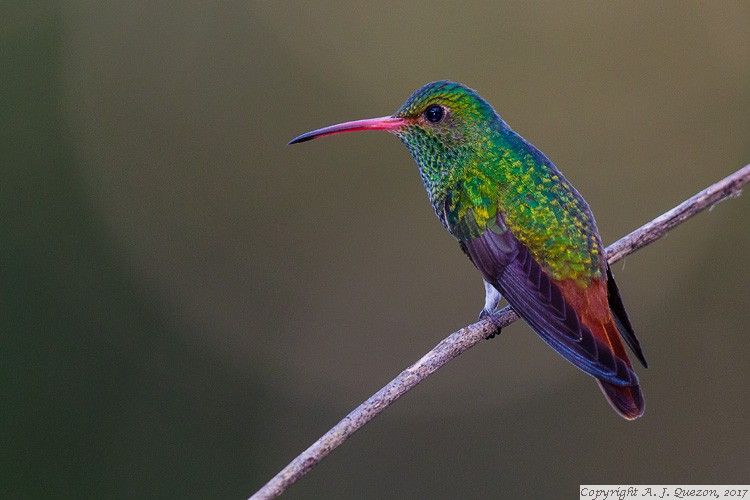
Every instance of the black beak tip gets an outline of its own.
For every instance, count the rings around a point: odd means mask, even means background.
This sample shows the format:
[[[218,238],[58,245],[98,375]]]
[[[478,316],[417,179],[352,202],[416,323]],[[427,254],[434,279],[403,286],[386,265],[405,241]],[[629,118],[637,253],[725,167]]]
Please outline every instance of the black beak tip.
[[[312,139],[313,137],[306,135],[308,134],[304,134],[297,137],[296,137],[288,142],[288,145],[291,145],[300,143],[308,141]]]

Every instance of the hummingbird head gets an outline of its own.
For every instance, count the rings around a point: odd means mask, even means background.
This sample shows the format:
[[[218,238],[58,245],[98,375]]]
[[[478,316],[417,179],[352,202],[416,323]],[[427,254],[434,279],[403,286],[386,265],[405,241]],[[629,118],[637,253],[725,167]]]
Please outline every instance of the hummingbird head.
[[[470,162],[481,162],[485,152],[490,151],[494,137],[507,127],[491,106],[473,90],[459,83],[443,80],[427,84],[414,92],[392,116],[347,122],[315,130],[296,137],[288,144],[294,144],[333,134],[366,130],[386,130],[397,136],[407,147],[418,165],[422,179],[434,203],[436,196],[445,191],[448,183]]]
[[[408,146],[413,143],[416,148],[414,153],[429,152],[417,146],[421,142],[441,143],[442,147],[449,149],[459,148],[488,135],[492,129],[503,128],[505,125],[491,106],[473,90],[459,83],[443,80],[430,83],[417,90],[407,100],[392,116],[341,123],[308,132],[291,140],[288,144],[294,144],[325,136],[348,132],[367,130],[386,130],[401,138]]]
[[[481,161],[482,153],[490,148],[493,136],[506,126],[490,105],[473,90],[461,84],[443,80],[427,84],[415,92],[392,117],[405,119],[405,124],[392,131],[408,148],[418,165],[425,185],[431,190],[431,185],[445,180],[445,176],[471,161]]]

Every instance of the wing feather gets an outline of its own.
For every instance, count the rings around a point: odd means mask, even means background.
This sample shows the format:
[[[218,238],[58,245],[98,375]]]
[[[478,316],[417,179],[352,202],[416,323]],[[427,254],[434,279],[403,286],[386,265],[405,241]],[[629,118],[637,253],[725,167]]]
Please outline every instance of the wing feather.
[[[636,336],[623,304],[621,296],[613,275],[608,264],[607,269],[607,278],[608,300],[616,325],[622,337],[644,367],[648,368],[648,365],[639,342]]]
[[[504,224],[501,217],[497,217],[495,224],[488,228],[479,236],[462,239],[461,244],[486,281],[495,286],[517,312],[545,342],[570,362],[585,372],[597,378],[618,386],[636,386],[639,380],[626,359],[616,356],[608,344],[595,336],[589,328],[581,322],[573,307],[565,298],[562,291],[535,260],[528,248],[515,238]]]

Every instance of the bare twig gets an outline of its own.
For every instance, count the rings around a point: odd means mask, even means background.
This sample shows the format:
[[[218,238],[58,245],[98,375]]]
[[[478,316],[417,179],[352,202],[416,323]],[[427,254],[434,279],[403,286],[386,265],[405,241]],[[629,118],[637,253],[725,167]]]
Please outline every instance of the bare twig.
[[[350,413],[330,430],[296,458],[250,498],[252,499],[268,499],[278,497],[292,484],[308,472],[321,460],[353,434],[417,384],[457,356],[518,319],[516,313],[508,306],[495,315],[494,321],[486,318],[453,333]],[[663,236],[670,230],[694,215],[728,198],[739,196],[742,187],[750,181],[750,164],[714,184],[667,212],[622,238],[607,248],[608,262],[613,263],[642,248]]]

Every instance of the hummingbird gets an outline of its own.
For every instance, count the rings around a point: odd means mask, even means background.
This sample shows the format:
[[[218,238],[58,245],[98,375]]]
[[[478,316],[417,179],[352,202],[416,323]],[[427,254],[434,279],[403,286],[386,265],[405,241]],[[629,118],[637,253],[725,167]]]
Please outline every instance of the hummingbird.
[[[366,130],[385,130],[399,138],[412,155],[437,217],[482,275],[486,300],[479,316],[493,318],[500,300],[504,298],[518,314],[550,347],[575,366],[595,379],[612,408],[625,419],[631,420],[643,415],[645,405],[638,379],[623,345],[623,339],[645,368],[647,363],[623,304],[621,296],[607,261],[604,248],[591,210],[584,198],[542,152],[510,128],[490,105],[472,89],[459,83],[443,80],[427,84],[414,92],[392,116],[341,123],[302,134],[288,143],[294,144],[329,135]]]

